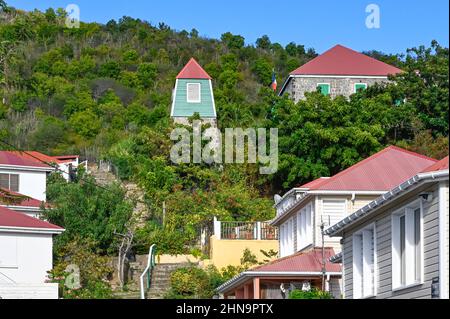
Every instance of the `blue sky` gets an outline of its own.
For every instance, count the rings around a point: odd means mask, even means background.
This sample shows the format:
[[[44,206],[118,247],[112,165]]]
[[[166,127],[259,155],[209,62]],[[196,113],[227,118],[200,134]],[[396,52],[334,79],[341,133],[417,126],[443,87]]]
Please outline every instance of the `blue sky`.
[[[105,23],[111,19],[117,19],[125,15],[146,20],[154,24],[164,22],[173,28],[179,30],[196,28],[203,36],[219,38],[221,34],[228,31],[243,35],[248,43],[252,43],[263,34],[267,34],[273,42],[278,42],[284,45],[292,41],[316,49],[319,53],[339,43],[359,51],[374,49],[389,53],[400,53],[411,47],[423,44],[428,45],[434,38],[447,47],[449,40],[449,0],[346,0],[342,1],[328,0],[317,1],[303,0],[286,0],[282,1],[264,0],[253,1],[247,0],[132,0],[125,1],[97,0],[6,0],[8,4],[17,8],[28,10],[36,8],[43,10],[49,7],[65,7],[72,2],[80,7],[82,21]],[[380,9],[380,29],[367,29],[365,22],[367,15],[365,11],[367,4],[376,3]]]

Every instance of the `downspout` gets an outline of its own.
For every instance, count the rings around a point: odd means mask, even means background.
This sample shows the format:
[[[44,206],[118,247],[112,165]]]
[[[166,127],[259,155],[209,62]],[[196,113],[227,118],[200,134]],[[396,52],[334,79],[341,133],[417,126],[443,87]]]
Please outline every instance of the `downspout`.
[[[446,260],[446,255],[450,253],[445,249],[446,242],[446,237],[445,239],[446,231],[446,214],[447,210],[446,203],[447,202],[446,195],[448,187],[445,182],[440,182],[439,185],[439,283],[440,299],[449,299],[447,288],[447,281],[448,270],[444,268],[449,265],[447,265]]]

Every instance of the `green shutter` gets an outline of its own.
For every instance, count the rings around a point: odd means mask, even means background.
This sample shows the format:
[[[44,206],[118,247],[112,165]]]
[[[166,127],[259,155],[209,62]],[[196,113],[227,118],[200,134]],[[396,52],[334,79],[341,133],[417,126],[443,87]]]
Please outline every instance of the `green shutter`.
[[[365,90],[367,87],[367,85],[363,83],[358,83],[356,84],[355,85],[355,93],[359,91],[360,90]]]
[[[317,87],[323,95],[329,95],[330,93],[330,84],[318,84]]]

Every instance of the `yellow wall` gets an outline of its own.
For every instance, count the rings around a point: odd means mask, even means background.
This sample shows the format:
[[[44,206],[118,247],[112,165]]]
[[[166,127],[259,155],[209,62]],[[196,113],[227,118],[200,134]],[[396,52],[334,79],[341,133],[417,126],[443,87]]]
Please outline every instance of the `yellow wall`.
[[[238,266],[242,263],[239,262],[243,255],[244,250],[247,248],[255,255],[260,262],[267,258],[259,251],[262,250],[266,251],[273,250],[277,252],[279,249],[278,240],[218,240],[214,234],[210,239],[210,244],[211,250],[210,255],[210,259],[204,262],[204,266],[212,264],[220,270],[220,269],[229,265]]]

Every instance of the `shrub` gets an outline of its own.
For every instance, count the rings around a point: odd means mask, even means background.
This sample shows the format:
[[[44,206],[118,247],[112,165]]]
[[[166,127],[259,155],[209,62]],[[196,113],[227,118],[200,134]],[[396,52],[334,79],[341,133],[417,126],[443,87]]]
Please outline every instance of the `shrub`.
[[[289,295],[289,299],[332,299],[332,295],[328,292],[319,290],[315,288],[314,288],[309,291],[295,290],[291,291]]]

